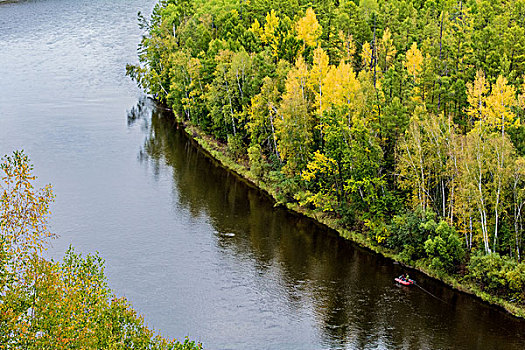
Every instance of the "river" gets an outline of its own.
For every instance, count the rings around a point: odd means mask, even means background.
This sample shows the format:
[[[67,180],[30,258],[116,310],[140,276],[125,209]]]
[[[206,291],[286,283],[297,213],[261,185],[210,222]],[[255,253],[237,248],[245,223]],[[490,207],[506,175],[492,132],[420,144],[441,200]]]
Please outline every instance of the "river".
[[[48,251],[50,257],[60,259],[70,244],[83,253],[99,252],[105,260],[109,283],[117,295],[127,297],[146,322],[167,337],[191,337],[212,349],[525,349],[525,323],[473,298],[456,292],[418,273],[411,273],[425,289],[400,287],[393,282],[393,277],[405,271],[400,266],[345,241],[311,221],[275,207],[264,195],[244,184],[202,154],[176,126],[167,112],[157,108],[124,76],[126,63],[136,62],[136,49],[141,33],[137,26],[137,11],[150,14],[154,0],[34,0],[0,3],[0,154],[23,148],[33,161],[39,184],[52,183],[57,196],[50,225],[60,236]]]

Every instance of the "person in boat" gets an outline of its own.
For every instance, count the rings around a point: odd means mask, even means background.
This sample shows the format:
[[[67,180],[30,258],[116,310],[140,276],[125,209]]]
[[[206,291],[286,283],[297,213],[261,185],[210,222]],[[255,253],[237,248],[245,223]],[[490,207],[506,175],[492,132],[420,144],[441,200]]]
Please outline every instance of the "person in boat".
[[[410,282],[409,275],[407,274],[402,274],[404,275],[400,275],[398,278],[402,281],[406,282]]]

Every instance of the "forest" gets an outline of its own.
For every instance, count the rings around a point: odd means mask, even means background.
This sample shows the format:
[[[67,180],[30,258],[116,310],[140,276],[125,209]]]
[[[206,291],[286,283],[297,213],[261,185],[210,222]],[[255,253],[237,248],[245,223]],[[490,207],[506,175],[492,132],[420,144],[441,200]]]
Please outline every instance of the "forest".
[[[252,178],[272,188],[278,203],[291,203],[329,218],[339,227],[361,234],[367,245],[491,301],[499,303],[516,314],[525,315],[524,209],[525,201],[525,126],[522,121],[525,110],[525,0],[420,1],[400,0],[312,0],[160,0],[149,19],[139,13],[139,23],[145,34],[139,47],[139,65],[127,65],[127,74],[159,102],[173,109],[178,120],[213,138],[231,160],[247,168]]]

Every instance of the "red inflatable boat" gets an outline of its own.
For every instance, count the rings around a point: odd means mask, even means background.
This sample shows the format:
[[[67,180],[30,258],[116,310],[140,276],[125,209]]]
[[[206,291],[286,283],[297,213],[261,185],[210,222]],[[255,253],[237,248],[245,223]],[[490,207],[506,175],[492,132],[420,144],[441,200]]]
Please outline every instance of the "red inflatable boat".
[[[408,279],[403,276],[398,276],[400,277],[395,278],[395,281],[401,284],[407,286],[412,285],[416,282],[413,280],[408,278]]]

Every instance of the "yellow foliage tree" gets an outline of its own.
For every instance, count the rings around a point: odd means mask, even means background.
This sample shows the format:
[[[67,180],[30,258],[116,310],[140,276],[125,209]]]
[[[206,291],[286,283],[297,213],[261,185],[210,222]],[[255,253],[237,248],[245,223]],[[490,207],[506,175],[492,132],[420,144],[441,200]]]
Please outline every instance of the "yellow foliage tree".
[[[317,20],[316,15],[312,8],[308,8],[304,17],[298,20],[296,27],[297,35],[299,39],[303,40],[305,46],[306,45],[312,47],[316,46],[318,40],[322,33],[322,28]]]
[[[313,204],[316,208],[320,208],[324,211],[330,211],[334,210],[334,203],[336,203],[334,196],[335,191],[333,181],[325,181],[329,178],[333,177],[337,172],[337,164],[335,160],[328,157],[324,154],[318,151],[315,151],[311,160],[307,165],[305,170],[301,173],[301,177],[304,181],[311,182],[315,181],[319,183],[319,188],[315,191],[307,191],[304,193],[296,194],[295,198],[300,201],[301,205]]]
[[[467,97],[469,104],[467,110],[467,114],[474,120],[479,120],[484,125],[492,129],[500,130],[502,135],[505,133],[505,127],[509,126],[511,127],[518,126],[520,122],[518,117],[514,112],[512,108],[521,104],[519,97],[516,97],[516,90],[513,86],[509,85],[507,79],[500,75],[497,79],[495,83],[490,86],[490,95],[489,92],[489,86],[482,71],[478,71],[475,79],[473,83],[467,83]]]
[[[421,72],[423,61],[423,56],[418,48],[416,43],[414,42],[411,47],[406,54],[405,66],[408,72],[414,79],[416,82],[418,77]]]
[[[384,73],[390,66],[397,52],[397,51],[393,43],[392,34],[389,28],[386,28],[383,33],[383,35],[379,43],[378,47],[379,65]]]
[[[279,24],[279,19],[276,14],[274,10],[273,9],[268,13],[267,14],[265,19],[266,21],[264,28],[264,30],[261,36],[261,40],[266,43],[271,43],[275,41],[275,31],[277,27]]]
[[[251,27],[249,30],[255,35],[260,38],[262,42],[270,46],[272,50],[272,54],[275,58],[277,56],[278,38],[276,34],[276,30],[279,24],[279,19],[277,15],[273,9],[265,16],[265,24],[263,28],[257,19],[253,22]]]
[[[365,42],[362,46],[361,58],[364,70],[369,70],[371,66],[372,59],[373,53],[372,49],[369,43]]]
[[[357,106],[356,97],[360,89],[361,85],[355,74],[351,65],[343,62],[336,67],[332,66],[324,80],[325,99],[327,104],[336,108],[346,107],[352,110]]]
[[[484,73],[479,69],[476,74],[475,80],[471,83],[469,82],[466,84],[467,88],[467,97],[469,105],[467,109],[467,113],[471,118],[473,120],[480,120],[483,118],[484,108],[484,100],[488,91],[488,88]]]
[[[507,79],[500,75],[492,87],[490,95],[486,99],[486,121],[489,126],[495,129],[500,129],[502,134],[504,134],[506,125],[513,125],[519,122],[511,108],[517,105],[516,95],[516,91],[514,87],[509,85]]]
[[[252,24],[249,30],[250,31],[257,37],[262,39],[263,34],[264,36],[264,31],[259,22],[256,18],[255,20]]]
[[[319,46],[314,50],[313,57],[313,65],[308,77],[309,82],[309,86],[313,92],[316,98],[316,108],[319,115],[323,115],[322,114],[326,108],[324,105],[324,97],[323,88],[324,82],[329,70],[329,58],[325,51]]]

